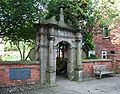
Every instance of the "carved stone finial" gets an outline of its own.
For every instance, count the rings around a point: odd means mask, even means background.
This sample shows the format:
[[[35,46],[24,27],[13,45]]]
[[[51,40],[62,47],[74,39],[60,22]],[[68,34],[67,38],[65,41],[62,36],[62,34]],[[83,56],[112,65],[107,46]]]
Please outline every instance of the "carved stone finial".
[[[61,6],[60,9],[60,18],[59,23],[58,21],[59,26],[67,26],[64,21],[64,15],[63,6]]]
[[[60,19],[63,23],[64,21],[64,16],[63,11],[63,7],[60,7]]]

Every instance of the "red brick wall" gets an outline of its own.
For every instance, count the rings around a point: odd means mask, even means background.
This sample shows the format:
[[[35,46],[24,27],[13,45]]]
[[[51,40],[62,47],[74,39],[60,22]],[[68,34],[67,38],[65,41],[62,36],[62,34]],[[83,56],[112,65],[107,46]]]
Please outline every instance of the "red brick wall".
[[[96,60],[95,62],[95,60],[93,61],[87,60],[89,61],[83,61],[82,66],[83,64],[83,73],[87,72],[91,75],[89,76],[93,76],[94,72],[93,71],[93,65],[102,65],[100,64],[105,65],[107,65],[109,69],[109,70],[113,70],[114,72],[114,70],[119,73],[120,73],[120,69],[117,68],[120,67],[120,60],[113,61],[109,60],[107,61],[103,61],[99,60],[101,61]]]
[[[13,86],[23,84],[33,84],[41,82],[40,81],[40,65],[38,64],[32,65],[18,64],[0,64],[0,86]],[[30,68],[31,70],[31,78],[30,79],[20,80],[9,80],[9,69],[11,68]]]
[[[105,50],[105,52],[106,50],[108,54],[108,58],[109,58],[113,57],[111,56],[118,58],[120,57],[120,27],[117,28],[112,31],[110,31],[110,34],[108,39],[103,38],[102,32],[101,34],[99,34],[95,35],[93,41],[94,39],[94,42],[96,46],[96,55],[99,57],[101,57],[101,52]],[[113,56],[114,55],[110,55],[110,51],[115,51],[116,55]]]
[[[120,73],[120,60],[116,60],[116,62],[114,64],[114,69],[116,69],[116,72],[119,73]]]

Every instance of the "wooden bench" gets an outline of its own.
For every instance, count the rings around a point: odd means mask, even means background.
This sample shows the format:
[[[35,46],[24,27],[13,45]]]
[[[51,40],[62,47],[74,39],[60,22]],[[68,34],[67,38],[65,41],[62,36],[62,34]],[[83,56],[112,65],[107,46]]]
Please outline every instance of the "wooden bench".
[[[107,66],[105,65],[95,65],[93,66],[94,72],[94,73],[95,78],[97,74],[101,80],[102,75],[107,75],[105,74],[113,76],[114,72],[109,70]]]

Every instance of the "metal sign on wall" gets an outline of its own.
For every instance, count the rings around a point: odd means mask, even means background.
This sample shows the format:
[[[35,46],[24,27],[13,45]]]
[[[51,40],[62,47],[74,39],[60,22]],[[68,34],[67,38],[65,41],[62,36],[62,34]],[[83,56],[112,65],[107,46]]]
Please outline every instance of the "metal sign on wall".
[[[9,79],[12,80],[19,80],[30,79],[31,77],[31,69],[29,68],[11,68],[9,71]]]

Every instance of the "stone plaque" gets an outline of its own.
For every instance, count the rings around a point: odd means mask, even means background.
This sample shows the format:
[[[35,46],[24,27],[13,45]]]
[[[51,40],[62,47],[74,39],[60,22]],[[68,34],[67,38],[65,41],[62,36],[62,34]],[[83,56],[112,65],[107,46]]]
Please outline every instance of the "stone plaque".
[[[12,80],[22,80],[31,78],[31,69],[29,68],[11,68],[9,71],[9,79]]]

